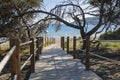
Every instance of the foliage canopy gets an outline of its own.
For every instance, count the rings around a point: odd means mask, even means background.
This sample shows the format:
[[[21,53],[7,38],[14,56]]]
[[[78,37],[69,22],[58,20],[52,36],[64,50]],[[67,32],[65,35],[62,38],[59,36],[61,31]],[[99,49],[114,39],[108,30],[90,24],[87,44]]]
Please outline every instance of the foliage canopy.
[[[102,40],[120,40],[120,35],[118,35],[120,32],[120,27],[118,30],[111,32],[113,31],[110,31],[106,33],[101,35],[100,38]]]
[[[26,12],[26,11],[35,10],[38,8],[40,8],[42,0],[1,0],[0,3],[0,36],[9,36],[16,35],[16,34],[21,27],[26,27],[26,23],[27,24],[29,24],[32,20],[32,19],[36,17],[34,14],[28,14],[24,16],[20,16],[20,14]],[[32,27],[28,27],[27,25],[27,28],[31,29],[30,28]]]

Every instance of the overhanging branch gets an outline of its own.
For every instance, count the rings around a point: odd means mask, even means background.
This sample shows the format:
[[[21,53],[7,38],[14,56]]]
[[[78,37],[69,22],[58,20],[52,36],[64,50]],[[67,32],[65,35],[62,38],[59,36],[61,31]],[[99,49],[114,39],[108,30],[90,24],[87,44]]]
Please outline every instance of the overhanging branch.
[[[56,17],[54,19],[59,21],[67,25],[68,26],[78,29],[79,29],[81,28],[77,25],[75,25],[64,20],[58,16],[49,12],[48,12],[41,10],[33,10],[35,11],[30,11],[22,13],[21,12],[21,16],[23,16],[27,14],[34,13],[42,13],[53,16],[54,17]]]

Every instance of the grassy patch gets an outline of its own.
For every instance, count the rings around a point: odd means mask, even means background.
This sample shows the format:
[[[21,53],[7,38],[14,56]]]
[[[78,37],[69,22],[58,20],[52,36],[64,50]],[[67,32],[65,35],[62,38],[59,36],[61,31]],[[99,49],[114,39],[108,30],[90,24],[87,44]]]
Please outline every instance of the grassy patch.
[[[101,42],[99,47],[102,48],[108,48],[112,50],[120,50],[120,42]],[[76,40],[76,49],[80,49],[81,48],[83,43],[81,42],[79,41],[81,40]],[[72,49],[73,49],[73,40],[72,39],[68,42],[71,42],[69,44],[69,48]],[[97,45],[95,44],[91,44],[91,47],[95,47]],[[66,50],[67,45],[66,41],[65,43],[65,47],[64,47]]]
[[[28,54],[29,52],[29,45],[25,46],[27,45],[20,47],[20,54]]]
[[[81,40],[76,40],[76,49],[80,49],[82,46],[82,42],[79,41]],[[73,41],[74,40],[70,39],[69,44],[69,49],[72,50],[73,50]],[[67,42],[65,42],[64,44],[64,48],[66,51],[67,47]]]
[[[101,42],[100,47],[103,47],[108,48],[112,50],[120,50],[120,42]]]
[[[2,43],[4,44],[0,44],[0,52],[4,52],[8,51],[10,47],[9,44],[10,43]]]

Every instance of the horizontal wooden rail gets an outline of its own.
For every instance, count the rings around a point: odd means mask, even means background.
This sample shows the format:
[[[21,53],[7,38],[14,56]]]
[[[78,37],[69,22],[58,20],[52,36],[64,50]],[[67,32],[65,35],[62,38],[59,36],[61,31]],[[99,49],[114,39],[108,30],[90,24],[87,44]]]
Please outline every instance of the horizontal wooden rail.
[[[39,48],[43,45],[43,43],[38,46],[40,47],[38,47],[34,50],[35,54]]]
[[[87,51],[85,50],[79,49],[80,51],[85,52]]]
[[[39,59],[39,54],[40,56],[43,46],[43,37],[37,37],[37,39],[31,38],[30,41],[25,42],[20,44],[20,42],[18,38],[16,37],[12,38],[10,38],[10,45],[9,43],[10,47],[10,50],[7,54],[2,60],[0,63],[0,73],[1,73],[3,69],[9,60],[10,60],[10,66],[11,80],[21,80],[21,72],[25,66],[26,66],[28,62],[30,62],[30,66],[29,68],[31,73],[34,73],[35,71],[35,61]],[[20,46],[22,46],[26,45],[29,44],[30,51],[30,55],[27,60],[23,63],[24,64],[20,66]],[[34,47],[36,44],[36,49],[34,49]],[[36,56],[35,54],[36,52]]]
[[[32,43],[32,41],[28,41],[24,43],[19,44],[21,45],[19,46],[22,46]]]
[[[40,47],[44,44],[42,43],[38,46]]]
[[[13,46],[11,49],[4,58],[0,63],[0,74],[1,72],[5,66],[12,55],[16,47],[17,46]]]
[[[13,80],[17,80],[17,75],[14,75],[14,76]]]
[[[21,67],[20,69],[21,71],[30,60],[32,58],[33,54],[30,55],[30,56]]]
[[[94,41],[105,42],[120,42],[120,40],[96,40]],[[87,39],[81,39],[83,40],[79,40],[82,41]],[[94,40],[89,40],[92,41]]]
[[[85,58],[85,60],[86,70],[90,70],[90,55],[92,55],[105,60],[113,62],[115,64],[116,64],[120,65],[120,61],[115,60],[105,57],[95,54],[91,52],[90,51],[91,47],[90,49],[90,44],[92,43],[94,43],[92,44],[97,43],[97,46],[99,46],[100,42],[120,42],[120,40],[94,40],[90,39],[90,36],[87,36],[83,39],[78,39],[80,38],[77,39],[74,35],[73,40],[73,58],[74,60],[76,56],[79,56],[77,55],[76,54],[76,41],[79,40],[80,42],[80,43],[84,41],[85,45],[84,43],[85,47],[85,49],[84,50],[80,49],[80,51],[84,52],[85,56],[84,54]],[[62,35],[60,42],[61,40],[61,47],[64,51],[65,45],[64,47],[65,43],[67,46],[66,47],[68,51],[69,48],[69,43],[68,45],[69,41],[68,37],[63,37]]]
[[[34,51],[36,53],[38,49],[37,47]]]
[[[116,64],[120,65],[120,61],[118,61],[105,57],[92,53],[89,53],[92,55],[105,60],[112,62]]]

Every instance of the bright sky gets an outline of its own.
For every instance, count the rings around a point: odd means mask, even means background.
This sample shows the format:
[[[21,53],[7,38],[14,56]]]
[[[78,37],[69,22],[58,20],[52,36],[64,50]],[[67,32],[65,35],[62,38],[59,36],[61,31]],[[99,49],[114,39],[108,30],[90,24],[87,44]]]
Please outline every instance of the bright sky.
[[[61,2],[66,1],[64,0],[43,0],[43,4],[46,10],[49,11],[51,11],[49,10],[55,7],[55,6]],[[89,5],[87,4],[79,3],[81,4],[79,5],[83,8],[85,8]],[[89,15],[84,15],[87,17],[92,17]],[[85,0],[81,0],[81,2],[83,1]]]
[[[65,0],[43,0],[45,7],[47,10],[48,11],[53,8],[58,4],[63,1]]]
[[[52,8],[53,8],[58,4],[61,2],[65,1],[63,0],[43,0],[43,9],[44,9],[49,12]],[[36,22],[40,19],[38,18],[37,18],[33,21]]]

